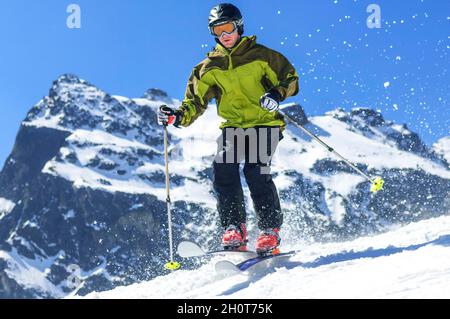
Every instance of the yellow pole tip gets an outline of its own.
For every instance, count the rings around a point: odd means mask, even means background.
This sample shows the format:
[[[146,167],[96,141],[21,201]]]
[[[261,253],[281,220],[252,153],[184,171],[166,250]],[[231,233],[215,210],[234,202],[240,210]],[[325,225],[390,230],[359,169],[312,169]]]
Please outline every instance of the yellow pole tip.
[[[383,189],[384,181],[381,177],[377,177],[372,180],[371,189],[370,189],[372,193],[376,193],[378,191]]]
[[[180,268],[181,266],[181,264],[177,262],[171,261],[173,262],[169,262],[164,265],[165,269],[170,270],[176,270]]]

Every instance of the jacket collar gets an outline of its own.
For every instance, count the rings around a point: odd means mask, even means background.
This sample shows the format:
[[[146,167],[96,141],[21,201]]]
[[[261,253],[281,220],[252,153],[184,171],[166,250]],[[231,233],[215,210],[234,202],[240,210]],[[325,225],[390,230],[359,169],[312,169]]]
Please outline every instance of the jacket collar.
[[[231,49],[231,51],[224,47],[220,44],[217,44],[214,50],[210,52],[206,55],[210,58],[221,57],[232,55],[241,55],[247,51],[251,48],[256,44],[256,36],[252,35],[254,36],[246,37],[248,36],[243,36],[240,41],[236,46]]]

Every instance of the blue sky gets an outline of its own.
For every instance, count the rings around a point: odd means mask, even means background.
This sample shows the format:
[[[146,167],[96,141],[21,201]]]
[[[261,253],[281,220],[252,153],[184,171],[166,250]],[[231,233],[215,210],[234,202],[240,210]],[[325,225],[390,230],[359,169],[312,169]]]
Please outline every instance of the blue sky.
[[[244,16],[246,35],[256,34],[259,42],[283,53],[295,65],[300,76],[300,94],[289,101],[301,102],[308,115],[317,115],[339,106],[349,111],[352,107],[366,106],[381,110],[386,118],[399,123],[406,123],[430,145],[440,137],[450,135],[450,76],[448,72],[450,45],[450,0],[410,0],[406,1],[378,0],[318,0],[266,1],[247,0],[231,2],[240,8]],[[191,70],[214,45],[214,39],[208,34],[207,23],[209,11],[218,1],[88,0],[8,0],[0,0],[0,33],[2,44],[0,51],[0,167],[11,151],[18,129],[28,110],[48,92],[52,81],[64,73],[74,73],[112,94],[139,98],[147,88],[156,87],[167,91],[170,96],[181,99]],[[382,29],[369,29],[366,24],[367,5],[377,3],[381,9]],[[81,7],[81,29],[70,29],[66,27],[67,7],[72,2]]]

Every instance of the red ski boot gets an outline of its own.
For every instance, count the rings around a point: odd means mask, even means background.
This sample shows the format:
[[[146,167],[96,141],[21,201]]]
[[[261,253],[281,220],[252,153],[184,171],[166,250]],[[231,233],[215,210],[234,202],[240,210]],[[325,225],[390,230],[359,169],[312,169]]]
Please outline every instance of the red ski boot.
[[[273,229],[266,229],[261,232],[257,240],[256,245],[256,252],[260,255],[274,255],[280,253],[279,247],[281,240],[279,235],[279,231],[278,227]]]
[[[230,250],[247,251],[247,233],[245,224],[244,223],[237,227],[233,225],[228,226],[223,235],[222,240],[222,245],[225,250]]]

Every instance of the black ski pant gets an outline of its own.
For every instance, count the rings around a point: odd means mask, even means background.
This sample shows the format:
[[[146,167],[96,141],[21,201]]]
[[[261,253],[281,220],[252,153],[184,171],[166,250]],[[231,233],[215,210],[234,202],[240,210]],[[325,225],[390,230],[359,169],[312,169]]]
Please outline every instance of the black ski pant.
[[[213,183],[214,193],[217,199],[217,207],[220,217],[222,227],[225,228],[231,225],[239,226],[246,221],[246,212],[240,176],[240,163],[244,162],[243,172],[250,192],[256,214],[258,227],[261,229],[281,227],[283,220],[277,189],[270,174],[270,164],[278,142],[283,138],[280,128],[260,127],[245,129],[224,128],[221,135],[218,139],[218,151],[213,164]],[[243,140],[245,145],[242,147]]]

